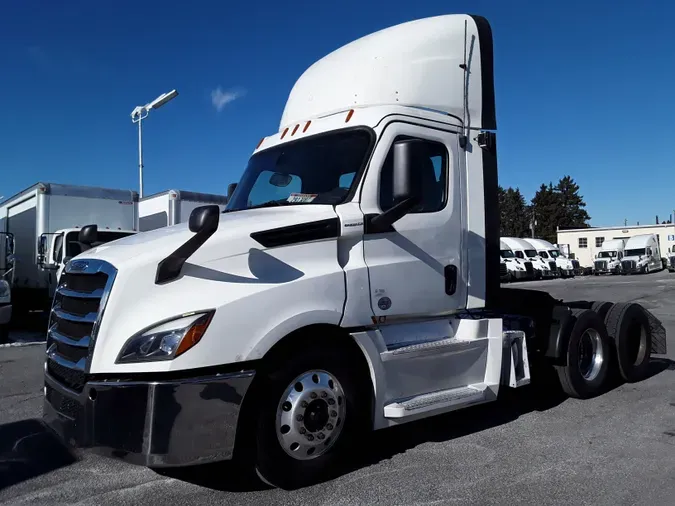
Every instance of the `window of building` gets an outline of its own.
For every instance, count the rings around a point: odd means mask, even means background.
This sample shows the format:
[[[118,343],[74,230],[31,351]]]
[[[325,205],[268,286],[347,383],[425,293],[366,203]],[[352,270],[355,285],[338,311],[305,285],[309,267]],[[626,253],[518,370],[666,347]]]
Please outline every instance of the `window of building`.
[[[578,244],[579,248],[587,248],[587,238],[583,237],[580,237],[578,240]]]
[[[604,237],[596,237],[595,240],[595,246],[596,248],[600,248],[602,245],[604,241]]]

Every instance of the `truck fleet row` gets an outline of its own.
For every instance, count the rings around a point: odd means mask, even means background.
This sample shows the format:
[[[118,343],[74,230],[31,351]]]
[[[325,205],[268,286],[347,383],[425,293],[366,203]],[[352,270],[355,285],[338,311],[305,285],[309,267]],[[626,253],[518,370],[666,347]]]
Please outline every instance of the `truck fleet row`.
[[[67,264],[55,292],[47,338],[44,372],[44,420],[65,442],[150,467],[181,466],[230,459],[252,466],[265,482],[289,489],[325,479],[354,457],[369,432],[496,400],[502,390],[537,382],[581,399],[599,395],[608,384],[614,367],[626,382],[645,377],[651,353],[666,353],[663,325],[639,304],[596,301],[559,302],[546,293],[500,286],[500,248],[504,264],[531,269],[549,260],[548,269],[570,270],[555,247],[500,240],[492,32],[488,21],[480,16],[448,15],[412,21],[377,32],[343,46],[310,66],[293,86],[277,131],[260,140],[224,211],[212,204],[193,209],[187,223],[136,234],[86,251]],[[550,371],[557,379],[558,386],[543,381]]]
[[[579,264],[563,255],[558,247],[543,239],[503,237],[500,240],[501,274],[502,281],[510,281],[540,279],[544,279],[556,277],[568,278],[577,275]]]
[[[604,241],[594,261],[593,271],[595,275],[606,274],[629,274],[640,273],[647,274],[661,270],[672,264],[669,259],[662,257],[657,234],[641,234],[625,239],[614,239]]]
[[[46,183],[38,183],[0,203],[0,342],[6,339],[10,321],[21,321],[32,310],[49,310],[58,280],[64,267],[69,260],[90,248],[142,231],[185,222],[191,210],[202,204],[216,204],[224,208],[228,198],[224,196],[171,190],[139,200],[135,191]]]

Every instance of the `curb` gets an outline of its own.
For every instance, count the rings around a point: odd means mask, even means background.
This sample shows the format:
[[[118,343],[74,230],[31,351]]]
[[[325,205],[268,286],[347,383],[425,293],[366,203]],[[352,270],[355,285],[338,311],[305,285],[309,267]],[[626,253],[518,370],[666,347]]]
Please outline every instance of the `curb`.
[[[12,347],[21,347],[37,345],[42,345],[46,344],[46,341],[38,341],[34,342],[14,342],[10,343],[0,344],[0,350],[1,348]]]

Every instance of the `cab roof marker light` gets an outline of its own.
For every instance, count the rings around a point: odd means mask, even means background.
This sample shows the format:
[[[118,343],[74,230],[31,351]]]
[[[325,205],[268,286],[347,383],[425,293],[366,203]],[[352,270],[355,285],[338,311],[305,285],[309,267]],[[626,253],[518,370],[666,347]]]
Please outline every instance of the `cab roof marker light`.
[[[291,136],[295,135],[295,134],[297,131],[299,127],[299,124],[296,124],[291,134]]]
[[[284,139],[285,135],[288,133],[289,129],[290,128],[286,127],[283,132],[280,138],[280,139]]]
[[[303,133],[305,133],[308,129],[311,123],[311,120],[307,121],[303,129]]]
[[[265,138],[264,136],[259,142],[257,146],[256,145],[256,150],[259,149],[263,142],[264,142]]]
[[[345,123],[349,122],[352,117],[354,113],[354,109],[351,109],[347,114],[345,121]]]

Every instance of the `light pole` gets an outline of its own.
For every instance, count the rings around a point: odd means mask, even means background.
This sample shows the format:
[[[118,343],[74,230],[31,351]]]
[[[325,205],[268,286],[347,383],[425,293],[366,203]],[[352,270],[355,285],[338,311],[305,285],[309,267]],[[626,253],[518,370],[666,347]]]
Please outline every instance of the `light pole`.
[[[139,198],[143,198],[143,164],[142,141],[142,120],[148,116],[150,109],[157,109],[177,96],[178,93],[175,89],[167,93],[162,94],[152,101],[143,106],[136,106],[131,113],[132,123],[138,123],[138,140],[139,162]]]

